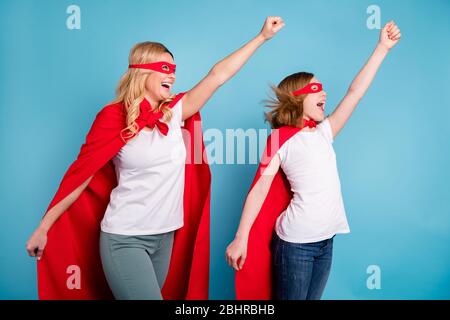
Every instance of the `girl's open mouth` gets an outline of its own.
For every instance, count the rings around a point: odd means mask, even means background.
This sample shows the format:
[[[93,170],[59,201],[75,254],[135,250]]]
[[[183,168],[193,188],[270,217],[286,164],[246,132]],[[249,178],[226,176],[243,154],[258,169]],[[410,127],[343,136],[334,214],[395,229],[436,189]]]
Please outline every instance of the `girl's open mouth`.
[[[317,106],[323,111],[324,111],[324,108],[325,102],[320,102],[316,104],[318,105]]]

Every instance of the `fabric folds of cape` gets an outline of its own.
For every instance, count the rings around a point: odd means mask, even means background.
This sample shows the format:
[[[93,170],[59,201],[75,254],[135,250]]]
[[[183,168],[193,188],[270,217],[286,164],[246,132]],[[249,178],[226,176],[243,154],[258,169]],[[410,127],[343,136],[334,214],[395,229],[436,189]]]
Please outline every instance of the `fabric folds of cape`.
[[[110,193],[117,183],[112,159],[125,143],[119,134],[125,126],[125,115],[122,104],[112,104],[104,107],[97,115],[76,160],[72,164],[64,175],[57,191],[46,212],[52,208],[89,178],[93,178],[77,199],[52,226],[47,235],[48,239],[42,258],[37,264],[38,274],[38,293],[40,299],[114,299],[103,272],[99,251],[100,224],[110,199]],[[176,231],[168,274],[162,292],[164,299],[208,299],[209,261],[210,184],[211,177],[204,151],[200,114],[196,113],[186,121],[182,129],[187,151],[185,174],[184,205],[184,226]],[[177,95],[170,105],[171,108],[183,97],[183,93]]]
[[[236,298],[239,300],[268,300],[273,299],[272,292],[272,280],[271,253],[270,246],[275,224],[277,218],[287,207],[292,197],[291,189],[286,177],[280,168],[275,176],[258,215],[253,224],[249,234],[247,249],[247,256],[243,268],[235,273],[235,282]],[[249,193],[262,175],[279,148],[296,133],[302,129],[299,128],[287,126],[276,129],[274,129],[267,140],[266,147],[252,184],[250,188]]]

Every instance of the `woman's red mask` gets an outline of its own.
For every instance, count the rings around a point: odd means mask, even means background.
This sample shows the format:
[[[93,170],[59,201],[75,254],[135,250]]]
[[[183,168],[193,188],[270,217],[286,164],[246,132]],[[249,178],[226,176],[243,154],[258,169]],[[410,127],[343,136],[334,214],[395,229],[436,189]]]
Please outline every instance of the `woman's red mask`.
[[[162,61],[157,62],[145,64],[135,64],[129,65],[129,68],[136,68],[152,70],[158,72],[162,73],[167,74],[175,73],[176,69],[176,66],[177,65]]]
[[[297,96],[303,94],[316,93],[322,91],[322,84],[320,83],[311,83],[302,88],[291,93],[295,96]]]

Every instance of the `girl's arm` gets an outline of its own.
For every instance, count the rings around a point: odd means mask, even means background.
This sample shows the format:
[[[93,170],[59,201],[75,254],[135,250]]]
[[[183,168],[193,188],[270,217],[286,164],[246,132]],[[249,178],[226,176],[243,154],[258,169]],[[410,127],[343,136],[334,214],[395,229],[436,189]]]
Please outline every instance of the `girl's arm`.
[[[397,44],[401,36],[400,29],[391,21],[384,26],[380,33],[380,39],[374,51],[364,66],[352,82],[346,94],[332,114],[328,117],[334,138],[339,133],[346,123],[354,110],[372,82],[382,62],[391,48]]]
[[[245,203],[237,232],[235,238],[229,246],[227,247],[225,256],[228,264],[236,270],[242,269],[247,253],[247,245],[249,233],[252,226],[260,211],[260,210],[269,190],[275,175],[277,173],[280,166],[280,159],[277,154],[271,161],[266,169],[248,195]],[[240,258],[239,265],[237,263]]]
[[[47,241],[47,232],[58,218],[65,212],[80,195],[87,186],[91,180],[93,176],[91,176],[80,186],[50,209],[44,216],[39,225],[34,232],[28,241],[27,240],[26,249],[29,255],[35,257],[39,260],[41,257]]]
[[[187,119],[201,109],[217,89],[237,73],[241,68],[262,44],[273,37],[280,29],[284,27],[284,21],[279,17],[268,17],[265,22],[261,32],[254,38],[242,47],[213,66],[213,67],[205,77],[193,88],[184,95],[183,100],[183,120]]]

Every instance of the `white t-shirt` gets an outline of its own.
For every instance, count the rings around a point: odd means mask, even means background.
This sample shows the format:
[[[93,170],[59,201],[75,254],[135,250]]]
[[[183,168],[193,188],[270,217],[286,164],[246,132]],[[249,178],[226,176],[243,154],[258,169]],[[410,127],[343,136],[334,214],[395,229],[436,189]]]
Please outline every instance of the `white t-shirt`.
[[[163,233],[175,230],[183,226],[183,203],[186,149],[183,141],[181,128],[182,122],[182,98],[172,109],[172,118],[168,123],[169,131],[167,136],[162,135],[156,126],[150,131],[146,131],[144,127],[136,137],[127,142],[113,159],[118,185],[112,190],[109,203],[101,224],[101,230],[105,232],[124,235],[146,235]]]
[[[315,242],[328,239],[338,233],[349,233],[350,231],[345,213],[336,161],[336,156],[332,146],[333,138],[329,121],[327,117],[312,131],[300,131],[286,141],[278,151],[281,161],[281,166],[290,184],[293,194],[293,198],[285,211],[281,213],[276,222],[275,230],[280,238],[288,242],[301,243]]]

